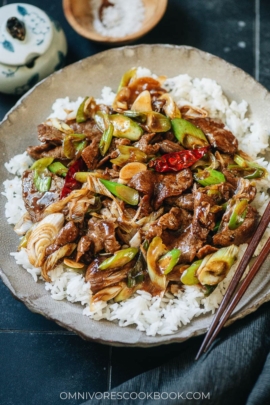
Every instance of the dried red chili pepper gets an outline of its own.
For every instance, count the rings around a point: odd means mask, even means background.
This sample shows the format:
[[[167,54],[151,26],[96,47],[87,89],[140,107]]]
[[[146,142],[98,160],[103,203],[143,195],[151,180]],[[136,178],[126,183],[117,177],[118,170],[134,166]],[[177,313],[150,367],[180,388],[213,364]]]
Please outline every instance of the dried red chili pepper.
[[[82,183],[78,181],[74,178],[74,174],[77,172],[86,171],[86,165],[83,159],[81,157],[73,163],[69,168],[69,169],[65,178],[65,182],[62,190],[60,199],[65,198],[71,191],[76,189],[80,189],[82,185]]]
[[[180,171],[181,170],[191,166],[197,161],[202,158],[209,148],[208,146],[192,150],[184,150],[182,151],[169,153],[150,161],[148,166],[159,172]]]

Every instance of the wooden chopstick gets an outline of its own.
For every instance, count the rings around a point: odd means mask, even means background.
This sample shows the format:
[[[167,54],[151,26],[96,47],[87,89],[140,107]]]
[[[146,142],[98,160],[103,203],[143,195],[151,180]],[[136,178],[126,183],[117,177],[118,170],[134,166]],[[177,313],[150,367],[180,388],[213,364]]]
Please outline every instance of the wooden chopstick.
[[[223,313],[225,316],[225,311],[235,292],[243,274],[259,243],[269,223],[270,217],[270,202],[269,202],[255,233],[252,238],[243,256],[235,273],[225,294],[217,312],[210,326],[202,344],[195,359],[196,361],[204,350],[205,352],[213,340],[211,335],[215,334],[215,337],[224,324],[223,319]],[[263,249],[263,250],[254,264],[260,265],[259,266],[256,271],[257,272],[261,266],[264,259],[260,260],[262,253],[267,249]],[[244,293],[244,291],[240,288],[236,295],[234,299],[239,301]],[[254,270],[252,274],[248,279],[250,283],[256,274]],[[215,332],[220,322],[220,327],[216,334]],[[258,259],[260,261],[257,263]]]

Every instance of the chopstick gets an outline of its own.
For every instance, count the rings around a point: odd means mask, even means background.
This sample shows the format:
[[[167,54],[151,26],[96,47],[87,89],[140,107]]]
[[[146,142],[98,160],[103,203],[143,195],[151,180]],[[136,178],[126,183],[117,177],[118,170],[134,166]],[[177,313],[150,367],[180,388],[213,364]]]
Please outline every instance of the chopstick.
[[[229,304],[235,292],[243,274],[259,243],[269,223],[270,217],[270,202],[269,202],[255,233],[252,238],[245,252],[225,294],[217,312],[210,326],[201,346],[195,359],[196,360],[199,358],[203,351],[206,351],[221,329],[229,317],[235,307],[242,297],[244,293],[260,268],[266,258],[269,251],[270,245],[269,239],[252,267],[244,281],[232,300],[231,304]]]

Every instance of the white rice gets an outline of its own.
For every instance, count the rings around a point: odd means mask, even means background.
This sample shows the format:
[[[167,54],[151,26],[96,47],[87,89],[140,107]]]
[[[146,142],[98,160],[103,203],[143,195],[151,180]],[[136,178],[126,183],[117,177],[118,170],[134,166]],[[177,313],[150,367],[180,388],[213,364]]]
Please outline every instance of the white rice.
[[[79,302],[85,307],[82,313],[96,320],[106,319],[117,322],[121,326],[136,325],[137,330],[144,331],[150,336],[172,334],[179,328],[188,324],[193,318],[206,313],[213,313],[218,306],[234,272],[246,248],[247,244],[240,246],[238,260],[234,265],[227,276],[210,296],[206,298],[198,286],[187,286],[175,296],[168,293],[163,297],[153,297],[145,291],[139,291],[126,301],[118,303],[97,302],[94,307],[89,305],[91,296],[90,285],[86,283],[83,276],[67,269],[64,265],[60,265],[50,273],[52,283],[45,283],[46,290],[50,292],[53,299],[60,300],[66,299],[71,302]],[[188,105],[206,109],[212,118],[221,119],[237,138],[239,142],[239,148],[247,153],[270,172],[270,164],[257,154],[263,154],[268,146],[269,134],[248,117],[248,105],[244,100],[239,103],[229,101],[224,95],[221,88],[213,79],[192,79],[189,75],[185,74],[165,80],[164,87],[171,92],[172,96],[179,106]],[[7,197],[6,216],[9,224],[16,224],[25,211],[21,193],[21,186],[20,177],[25,169],[31,166],[33,160],[25,153],[12,158],[5,166],[9,172],[15,175],[14,179],[4,181],[5,190],[3,194]],[[68,116],[75,116],[78,108],[83,99],[82,97],[75,101],[71,101],[67,98],[57,99],[52,107],[53,112],[49,117],[56,117],[63,120]],[[265,209],[269,199],[267,192],[270,177],[257,182],[257,194],[253,204],[258,210],[261,215]],[[36,281],[41,279],[40,270],[33,267],[29,262],[25,249],[11,253],[17,263],[29,272]],[[115,94],[110,87],[104,87],[97,103],[112,104]],[[257,248],[256,255],[261,250],[266,240],[270,235],[270,228],[268,227],[262,240]],[[146,76],[157,77],[145,68],[139,68],[137,72],[139,77]]]

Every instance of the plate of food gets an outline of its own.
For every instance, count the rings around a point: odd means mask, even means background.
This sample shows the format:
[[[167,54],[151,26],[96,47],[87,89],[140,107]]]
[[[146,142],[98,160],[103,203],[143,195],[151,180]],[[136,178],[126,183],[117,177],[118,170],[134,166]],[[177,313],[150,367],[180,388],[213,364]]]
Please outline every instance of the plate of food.
[[[30,310],[37,312],[85,338],[108,344],[146,347],[185,340],[206,331],[264,210],[269,200],[269,119],[270,95],[264,88],[245,72],[219,58],[191,47],[164,45],[140,45],[109,50],[80,61],[50,76],[25,95],[5,118],[0,127],[1,147],[5,164],[1,168],[2,197],[1,204],[1,230],[2,238],[1,277],[14,296],[24,302]],[[270,282],[269,265],[265,263],[233,314],[231,322],[248,314],[270,298]],[[269,227],[257,249],[258,255],[270,233]]]

